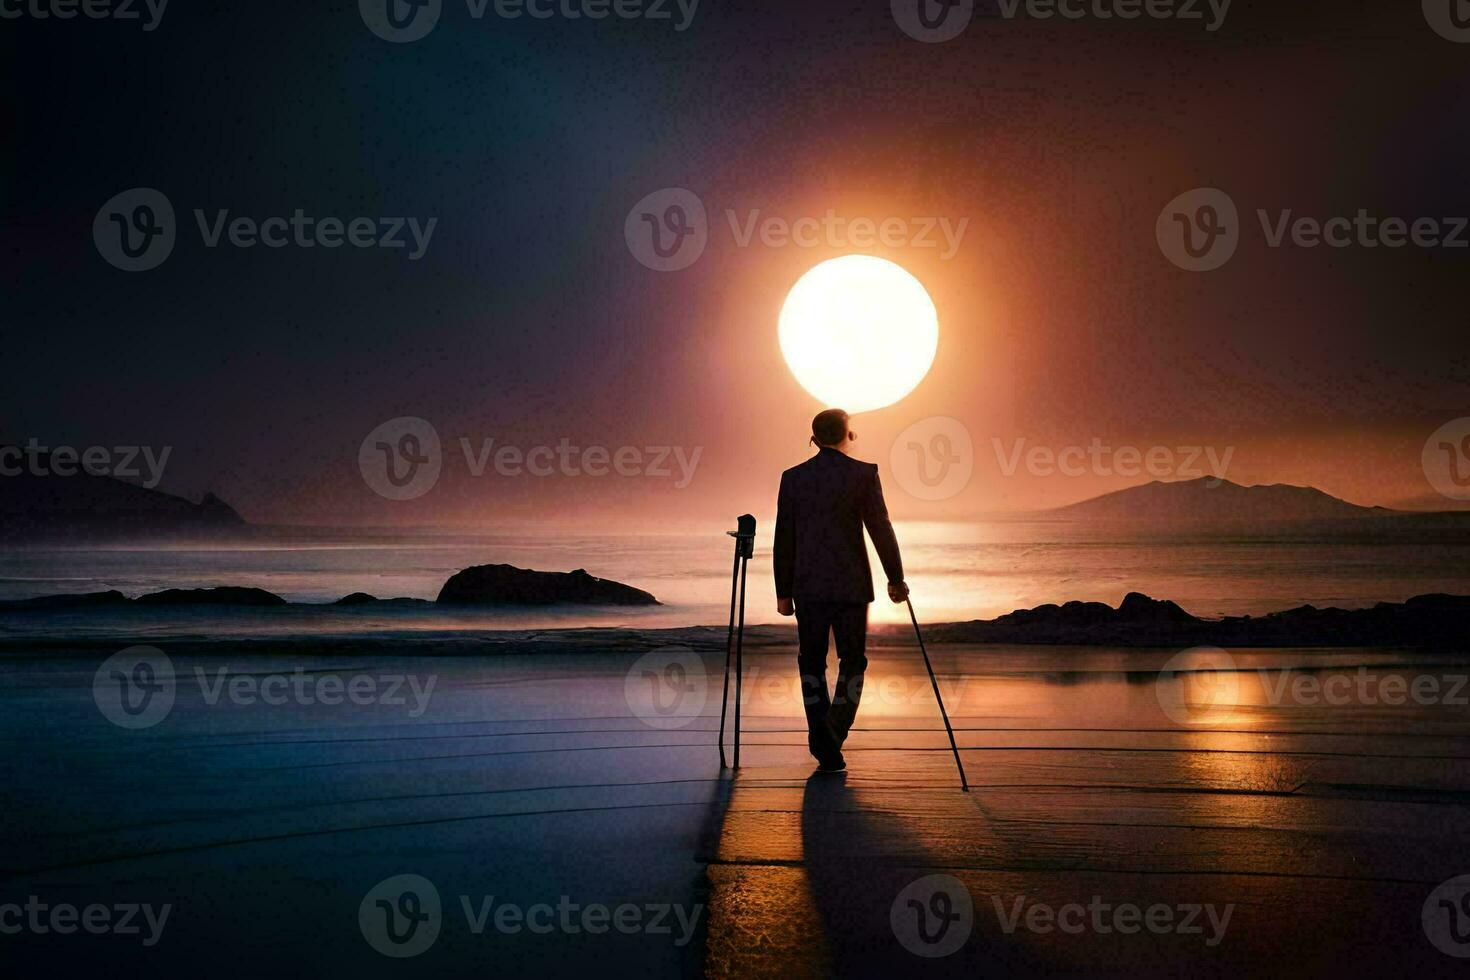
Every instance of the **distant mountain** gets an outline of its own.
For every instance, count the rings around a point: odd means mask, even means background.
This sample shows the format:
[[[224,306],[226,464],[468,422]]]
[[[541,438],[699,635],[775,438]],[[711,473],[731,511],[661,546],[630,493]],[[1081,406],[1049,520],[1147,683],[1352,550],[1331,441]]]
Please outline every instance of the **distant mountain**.
[[[0,475],[0,540],[14,541],[37,539],[70,538],[84,539],[195,535],[249,527],[247,523],[233,508],[210,492],[199,503],[110,477],[89,475],[79,471],[73,476],[39,476],[24,470],[16,475]]]
[[[1110,493],[1075,504],[1046,511],[1051,516],[1081,519],[1117,519],[1161,521],[1192,520],[1292,521],[1394,516],[1403,513],[1385,508],[1354,505],[1314,488],[1281,484],[1245,486],[1209,476],[1186,481],[1166,482],[1159,481]]]

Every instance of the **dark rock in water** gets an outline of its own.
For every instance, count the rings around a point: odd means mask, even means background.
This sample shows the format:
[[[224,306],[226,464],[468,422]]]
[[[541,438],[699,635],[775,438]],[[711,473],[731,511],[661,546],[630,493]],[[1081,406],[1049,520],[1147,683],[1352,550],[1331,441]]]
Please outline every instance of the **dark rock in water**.
[[[62,594],[18,600],[0,601],[0,610],[49,610],[103,607],[131,604],[132,600],[119,591],[111,591],[75,594]]]
[[[243,587],[220,587],[196,589],[172,589],[138,597],[135,602],[141,605],[224,605],[247,606],[278,606],[287,604],[283,598],[262,589]]]
[[[1196,618],[1172,602],[1155,600],[1138,593],[1129,593],[1117,609],[1095,602],[1072,602],[1016,611],[992,620],[940,625],[929,631],[938,642],[1184,647],[1204,645],[1231,647],[1331,646],[1339,647],[1404,646],[1462,650],[1470,641],[1470,597],[1431,595],[1414,597],[1403,603],[1380,603],[1368,609],[1348,610],[1307,606],[1257,617],[1244,616],[1210,620]]]
[[[568,573],[534,571],[503,564],[470,567],[455,574],[445,583],[436,601],[443,604],[506,605],[539,605],[562,604],[595,605],[660,605],[650,593],[617,582],[595,578],[581,568]]]
[[[356,592],[343,597],[331,604],[339,606],[354,606],[369,605],[403,607],[411,606],[432,605],[431,601],[417,598],[403,597],[387,599],[380,599],[370,594],[362,592]]]

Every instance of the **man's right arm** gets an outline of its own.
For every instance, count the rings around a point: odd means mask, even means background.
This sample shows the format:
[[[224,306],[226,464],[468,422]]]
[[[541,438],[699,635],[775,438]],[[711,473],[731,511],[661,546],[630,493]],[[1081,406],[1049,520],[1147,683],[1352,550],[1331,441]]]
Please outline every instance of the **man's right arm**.
[[[783,474],[778,495],[778,507],[773,550],[773,564],[777,601],[789,600],[793,596],[795,556],[795,528],[786,476]]]

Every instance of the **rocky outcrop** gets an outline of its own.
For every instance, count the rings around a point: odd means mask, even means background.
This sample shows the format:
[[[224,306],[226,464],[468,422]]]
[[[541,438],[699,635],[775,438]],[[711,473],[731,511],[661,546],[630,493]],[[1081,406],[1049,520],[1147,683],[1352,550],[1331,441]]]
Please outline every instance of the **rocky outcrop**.
[[[0,610],[49,610],[82,609],[126,605],[131,604],[133,600],[116,590],[101,592],[53,595],[17,600],[0,601]]]
[[[473,566],[455,574],[445,583],[436,600],[439,604],[472,605],[523,605],[532,606],[562,604],[635,606],[640,605],[660,605],[655,597],[649,593],[624,584],[591,576],[584,568],[567,573],[534,571],[505,564]]]
[[[362,592],[355,592],[336,600],[332,605],[341,606],[364,606],[369,605],[399,607],[424,606],[433,605],[432,601],[418,598],[401,597],[388,599],[381,599],[370,594]]]
[[[280,596],[261,589],[242,587],[219,587],[194,589],[171,589],[144,595],[133,599],[116,590],[102,592],[54,595],[18,600],[0,601],[0,611],[59,610],[103,608],[126,606],[182,606],[205,605],[228,606],[285,606],[288,602]]]
[[[280,606],[288,604],[282,597],[261,589],[244,587],[218,587],[195,589],[171,589],[138,597],[134,602],[139,605],[158,606],[203,605],[257,606]]]
[[[1307,606],[1257,617],[1196,618],[1172,602],[1155,600],[1138,593],[1129,593],[1117,609],[1099,602],[1072,602],[1020,610],[994,619],[939,625],[926,631],[937,642],[1183,647],[1206,645],[1226,647],[1330,646],[1345,647],[1386,645],[1462,649],[1470,642],[1470,596],[1422,595],[1400,603],[1380,603],[1368,609],[1348,610]]]
[[[610,606],[660,605],[656,598],[647,592],[614,581],[595,578],[581,568],[569,573],[541,572],[505,565],[474,566],[455,574],[443,586],[436,601],[417,598],[382,599],[361,591],[344,596],[330,605],[345,607],[419,607],[436,605],[519,606],[571,605]],[[287,600],[263,589],[240,587],[170,589],[132,599],[118,591],[40,597],[22,600],[0,601],[0,611],[46,610],[122,606],[195,606],[200,605],[270,607],[287,605]]]

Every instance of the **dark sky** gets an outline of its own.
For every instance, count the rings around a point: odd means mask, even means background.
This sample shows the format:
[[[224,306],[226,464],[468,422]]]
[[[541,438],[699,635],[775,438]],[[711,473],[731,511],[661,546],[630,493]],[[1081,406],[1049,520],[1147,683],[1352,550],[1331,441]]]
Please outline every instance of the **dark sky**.
[[[977,446],[976,478],[964,493],[913,517],[1062,503],[1118,482],[1000,476],[991,442],[1232,445],[1236,480],[1311,483],[1363,503],[1432,498],[1418,461],[1431,431],[1470,412],[1469,248],[1269,248],[1254,213],[1434,218],[1470,215],[1470,48],[1434,34],[1417,3],[1237,0],[1218,32],[1196,22],[1003,19],[984,9],[957,40],[925,45],[900,32],[886,0],[703,1],[684,32],[667,20],[472,19],[463,0],[446,0],[440,24],[422,41],[391,45],[367,30],[356,3],[171,2],[156,30],[117,20],[1,19],[4,301],[0,441],[173,447],[164,488],[192,495],[213,488],[257,521],[378,524],[624,515],[653,519],[765,511],[780,469],[800,459],[814,402],[785,371],[774,331],[782,297],[807,267],[853,248],[738,247],[725,214],[968,218],[967,234],[952,259],[911,247],[865,249],[903,264],[927,285],[941,316],[939,360],[910,400],[860,418],[860,450],[881,461],[898,431],[928,414],[962,418]],[[471,478],[456,448],[459,437],[507,443],[702,447],[699,475],[685,490],[656,479]],[[247,216],[438,218],[424,257],[411,262],[403,250],[204,247],[193,209]],[[450,449],[439,485],[413,502],[386,501],[363,484],[357,447],[375,426],[401,415],[429,419]],[[1223,269],[1193,274],[1168,263],[1155,240],[1155,221],[1167,201],[1195,187],[1223,188],[1241,210],[1241,245]],[[637,200],[666,186],[692,189],[709,209],[710,245],[691,269],[661,274],[638,264],[624,241],[624,220]],[[111,196],[137,186],[162,190],[177,212],[178,243],[160,268],[135,274],[112,268],[93,245],[92,221]]]

